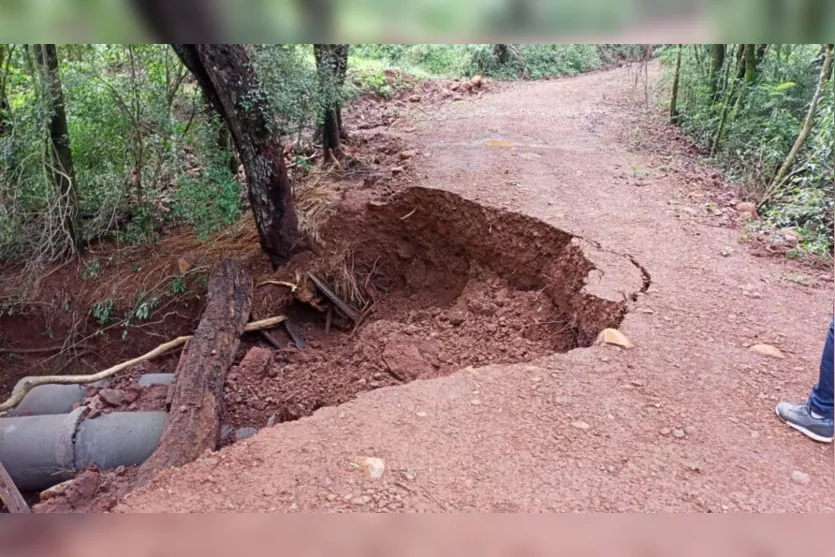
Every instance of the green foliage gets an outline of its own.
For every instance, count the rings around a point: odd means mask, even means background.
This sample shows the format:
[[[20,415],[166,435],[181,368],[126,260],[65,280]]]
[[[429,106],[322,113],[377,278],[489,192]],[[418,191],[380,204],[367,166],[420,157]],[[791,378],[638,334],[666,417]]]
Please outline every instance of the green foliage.
[[[737,45],[728,45],[725,65],[720,73],[718,101],[712,102],[710,88],[710,45],[687,45],[683,51],[678,107],[683,131],[708,153],[714,147],[719,122],[726,102],[726,124],[715,151],[715,163],[744,187],[743,195],[755,201],[765,200],[763,216],[775,226],[796,228],[804,239],[802,245],[805,250],[821,255],[832,254],[833,202],[833,97],[831,80],[818,109],[812,134],[794,164],[791,177],[774,193],[765,191],[797,138],[816,86],[820,70],[820,45],[769,45],[764,57],[757,67],[756,81],[748,85],[741,78],[729,89],[737,74]],[[672,80],[675,44],[662,49],[661,56],[667,82]]]
[[[102,326],[107,324],[115,317],[115,303],[112,297],[108,298],[95,303],[91,311],[93,318]]]
[[[280,133],[290,136],[300,136],[304,129],[312,126],[317,119],[318,110],[317,97],[318,80],[312,52],[312,45],[295,45],[279,44],[277,45],[260,45],[253,58],[253,62],[266,92],[271,106],[275,112]]]
[[[171,293],[175,295],[185,293],[187,290],[187,286],[185,281],[185,277],[181,276],[177,276],[172,279],[169,289]]]
[[[211,121],[202,126],[196,134],[194,145],[196,163],[199,173],[181,175],[177,181],[177,188],[174,194],[173,214],[177,219],[193,225],[195,235],[203,241],[226,225],[232,224],[240,215],[242,208],[242,189],[229,168],[230,153],[219,149],[217,143],[218,134],[221,130],[219,121]]]
[[[386,67],[396,67],[418,77],[438,76],[443,77],[468,77],[479,74],[505,79],[513,79],[522,77],[534,79],[545,77],[576,74],[601,66],[603,62],[595,45],[573,44],[564,45],[558,44],[508,45],[510,53],[509,60],[504,64],[500,63],[493,44],[367,44],[351,46],[352,67],[361,66],[364,60],[382,61]]]

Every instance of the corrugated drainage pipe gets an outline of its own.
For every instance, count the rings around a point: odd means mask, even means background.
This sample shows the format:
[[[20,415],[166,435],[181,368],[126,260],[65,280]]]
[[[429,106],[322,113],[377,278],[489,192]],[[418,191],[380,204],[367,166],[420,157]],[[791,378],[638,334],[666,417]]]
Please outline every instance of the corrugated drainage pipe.
[[[72,478],[90,464],[95,464],[102,470],[112,469],[121,465],[132,466],[140,464],[148,458],[158,446],[167,418],[167,412],[116,412],[103,415],[91,420],[83,419],[84,408],[79,408],[68,414],[0,418],[0,458],[18,488],[22,491],[42,490]]]

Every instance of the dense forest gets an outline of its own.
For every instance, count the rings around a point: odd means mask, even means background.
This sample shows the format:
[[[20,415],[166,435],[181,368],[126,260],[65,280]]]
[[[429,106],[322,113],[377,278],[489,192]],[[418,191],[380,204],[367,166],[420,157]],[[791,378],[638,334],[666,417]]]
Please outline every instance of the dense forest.
[[[671,85],[669,117],[741,186],[741,194],[756,204],[759,212],[773,225],[797,230],[803,250],[791,250],[789,257],[801,257],[805,251],[827,258],[831,257],[833,248],[833,173],[835,133],[835,103],[833,97],[833,45],[753,44],[714,44],[710,45],[667,45],[661,54]]]
[[[343,121],[341,106],[365,92],[385,99],[414,79],[487,75],[502,79],[531,79],[576,73],[660,55],[672,95],[657,102],[669,105],[671,119],[742,186],[741,196],[751,200],[772,225],[795,228],[802,240],[793,256],[811,253],[824,257],[832,256],[833,140],[832,45],[738,44],[642,46],[636,45],[523,45],[501,44],[437,45],[95,45],[3,44],[0,55],[0,262],[25,265],[34,276],[48,264],[72,258],[93,241],[108,239],[126,245],[152,244],[174,226],[189,225],[202,240],[231,224],[249,207],[256,219],[261,246],[279,266],[299,242],[292,192],[294,182],[315,165],[337,164],[352,123]]]

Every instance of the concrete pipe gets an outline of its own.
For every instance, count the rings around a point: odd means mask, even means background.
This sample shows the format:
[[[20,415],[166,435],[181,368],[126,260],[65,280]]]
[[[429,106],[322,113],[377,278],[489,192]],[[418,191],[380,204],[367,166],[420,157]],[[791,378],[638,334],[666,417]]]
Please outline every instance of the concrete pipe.
[[[164,385],[166,386],[172,384],[174,380],[175,374],[171,373],[148,373],[140,376],[137,382],[139,386],[144,388],[157,385]]]
[[[15,407],[8,411],[8,416],[26,416],[64,414],[71,412],[76,404],[82,403],[85,397],[85,386],[77,385],[46,384],[37,386],[27,393],[21,402]],[[24,383],[33,377],[24,377],[14,387],[13,394],[18,393],[23,387]]]
[[[42,490],[72,478],[90,464],[96,464],[102,471],[122,465],[127,466],[138,465],[148,458],[157,447],[167,419],[167,412],[115,412],[90,420],[83,419],[84,409],[80,408],[68,414],[0,418],[0,458],[15,483],[21,491]]]

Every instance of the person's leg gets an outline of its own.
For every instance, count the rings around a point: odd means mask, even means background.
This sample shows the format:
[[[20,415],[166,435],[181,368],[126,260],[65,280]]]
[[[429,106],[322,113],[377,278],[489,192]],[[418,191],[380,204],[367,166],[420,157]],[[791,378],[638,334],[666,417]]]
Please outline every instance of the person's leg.
[[[795,405],[785,402],[779,403],[776,408],[776,413],[786,424],[813,439],[822,442],[832,442],[835,431],[833,424],[833,379],[833,322],[831,321],[820,364],[819,380],[812,390],[806,402],[799,405]]]
[[[816,414],[826,418],[832,419],[835,412],[833,406],[833,395],[835,380],[835,354],[833,350],[833,323],[831,320],[828,336],[825,345],[820,365],[820,372],[818,382],[812,390],[809,399],[812,409]]]

